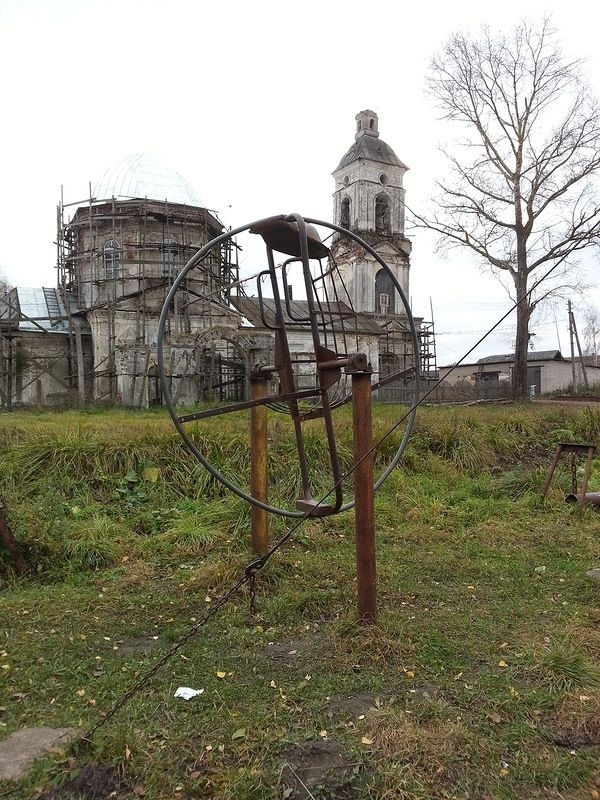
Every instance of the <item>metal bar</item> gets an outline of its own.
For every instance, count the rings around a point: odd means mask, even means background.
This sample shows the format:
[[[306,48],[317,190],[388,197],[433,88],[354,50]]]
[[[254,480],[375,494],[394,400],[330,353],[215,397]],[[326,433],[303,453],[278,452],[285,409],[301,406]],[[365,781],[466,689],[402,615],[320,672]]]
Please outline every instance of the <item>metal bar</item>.
[[[285,394],[271,395],[258,399],[253,399],[215,408],[183,415],[177,418],[179,422],[188,422],[204,418],[221,415],[222,414],[268,404],[273,403],[288,402],[294,400],[318,396],[320,390],[316,389],[307,389]]]
[[[584,471],[583,481],[578,506],[578,510],[582,511],[585,500],[591,469],[591,465],[595,449],[594,445],[588,448],[586,463]]]
[[[371,373],[366,371],[352,373],[352,406],[354,459],[356,466],[354,473],[355,503],[355,534],[357,565],[357,592],[359,616],[362,623],[375,623],[377,614],[376,597],[376,566],[372,436],[372,412]]]
[[[250,414],[250,433],[251,465],[250,490],[253,497],[266,504],[268,500],[268,470],[267,409],[264,404],[252,406]],[[252,504],[251,511],[251,539],[253,548],[257,554],[264,555],[269,548],[269,534],[268,515],[266,509]],[[261,400],[267,397],[267,378],[256,376],[250,376],[250,392],[252,400]]]

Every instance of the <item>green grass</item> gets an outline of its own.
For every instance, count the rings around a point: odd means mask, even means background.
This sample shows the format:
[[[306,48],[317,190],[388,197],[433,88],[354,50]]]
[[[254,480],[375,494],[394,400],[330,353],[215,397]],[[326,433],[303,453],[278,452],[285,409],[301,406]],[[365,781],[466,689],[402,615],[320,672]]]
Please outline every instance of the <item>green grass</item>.
[[[257,581],[257,614],[249,616],[247,589],[224,608],[97,735],[88,751],[59,752],[40,760],[19,784],[0,784],[0,798],[72,798],[78,775],[99,763],[118,770],[117,798],[282,798],[293,774],[311,779],[297,748],[319,740],[343,747],[345,770],[309,785],[317,798],[494,798],[593,798],[598,791],[600,742],[600,590],[584,573],[599,562],[600,515],[587,508],[581,516],[562,500],[570,478],[568,464],[562,464],[545,504],[538,495],[557,440],[599,441],[600,417],[592,410],[520,406],[499,408],[427,408],[421,412],[404,461],[377,495],[378,625],[366,628],[356,621],[353,513],[306,523],[269,563]],[[193,463],[162,414],[114,412],[0,416],[0,492],[31,571],[20,579],[0,567],[0,721],[0,739],[27,725],[73,726],[83,733],[193,624],[254,558],[249,548],[249,510]],[[247,440],[241,422],[226,418],[194,432],[219,465],[246,480],[249,466]],[[275,417],[271,434],[272,496],[292,500],[297,482],[292,435],[283,417]],[[316,485],[327,485],[327,458],[317,432],[308,438]],[[388,407],[375,409],[376,433],[384,432],[399,410]],[[348,415],[340,423],[342,461],[352,458]],[[205,689],[203,694],[187,703],[172,696],[179,685]],[[380,469],[395,447],[387,442],[378,457]],[[273,534],[285,531],[285,521],[272,520]],[[600,489],[595,461],[591,491]]]

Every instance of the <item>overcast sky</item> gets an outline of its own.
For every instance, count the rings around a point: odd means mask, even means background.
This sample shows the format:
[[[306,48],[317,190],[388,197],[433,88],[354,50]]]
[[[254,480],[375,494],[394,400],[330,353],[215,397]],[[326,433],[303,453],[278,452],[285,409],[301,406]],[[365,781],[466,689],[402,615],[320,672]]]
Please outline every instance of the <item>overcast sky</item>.
[[[0,0],[0,63],[3,121],[0,131],[2,165],[0,270],[14,286],[55,286],[56,207],[63,184],[65,203],[82,200],[108,167],[126,155],[144,151],[154,153],[190,181],[207,207],[216,210],[224,223],[234,227],[264,216],[291,211],[331,220],[333,181],[330,174],[354,139],[356,112],[369,107],[378,113],[380,135],[410,168],[405,179],[408,204],[424,210],[440,163],[435,144],[447,136],[424,92],[424,78],[431,56],[456,29],[477,31],[484,22],[495,28],[514,26],[524,14],[523,2],[430,2],[307,0],[303,2],[168,0]],[[440,364],[456,361],[511,304],[491,276],[480,273],[466,253],[445,261],[433,254],[431,238],[420,231],[413,236],[411,291],[414,314],[430,318],[433,306]],[[596,43],[600,14],[589,0],[565,2],[529,0],[526,7],[530,20],[551,13],[567,54],[587,58],[588,78],[600,94],[600,57]],[[568,346],[565,308],[534,324],[536,350]],[[473,356],[510,350],[514,322],[508,321]],[[596,284],[597,256],[588,259],[589,279]],[[600,306],[597,288],[589,297]]]

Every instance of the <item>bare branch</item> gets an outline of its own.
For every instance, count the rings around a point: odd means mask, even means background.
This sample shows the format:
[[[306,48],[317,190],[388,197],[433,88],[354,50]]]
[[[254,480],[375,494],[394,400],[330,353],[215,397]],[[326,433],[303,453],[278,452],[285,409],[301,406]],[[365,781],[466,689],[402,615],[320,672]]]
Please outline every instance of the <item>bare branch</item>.
[[[438,233],[440,245],[468,247],[485,265],[511,275],[517,302],[517,343],[515,361],[515,395],[524,396],[526,388],[528,325],[533,310],[567,284],[570,273],[576,283],[572,258],[585,248],[600,243],[600,205],[594,198],[590,180],[600,173],[600,109],[583,77],[581,61],[567,59],[562,53],[549,17],[536,25],[523,22],[507,37],[484,28],[479,39],[456,32],[432,62],[428,88],[444,119],[459,126],[468,138],[460,148],[450,147],[446,153],[451,170],[450,177],[439,181],[433,214],[414,215],[415,224]],[[554,276],[534,297],[529,289],[540,267],[549,267]]]

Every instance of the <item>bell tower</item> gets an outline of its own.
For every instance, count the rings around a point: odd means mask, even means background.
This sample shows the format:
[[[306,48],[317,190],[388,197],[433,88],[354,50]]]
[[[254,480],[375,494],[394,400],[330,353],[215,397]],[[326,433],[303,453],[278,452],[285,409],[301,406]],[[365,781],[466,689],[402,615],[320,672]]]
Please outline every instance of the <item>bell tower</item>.
[[[411,242],[404,236],[405,200],[403,178],[407,168],[388,145],[380,138],[377,114],[371,110],[362,110],[356,116],[355,142],[345,154],[332,174],[335,181],[333,217],[335,224],[348,229],[362,238],[384,259],[408,298]],[[402,313],[393,283],[377,261],[345,238],[337,237],[332,246],[332,254],[340,269],[354,308],[358,312],[389,318]]]

